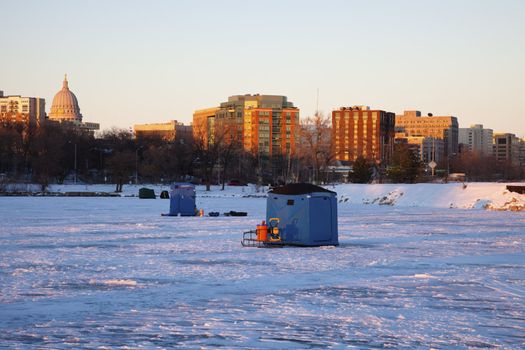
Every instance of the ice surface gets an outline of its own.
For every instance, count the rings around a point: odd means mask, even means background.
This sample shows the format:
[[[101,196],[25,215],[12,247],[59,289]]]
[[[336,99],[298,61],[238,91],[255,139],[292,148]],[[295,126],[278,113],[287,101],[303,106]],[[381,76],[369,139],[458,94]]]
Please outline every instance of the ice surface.
[[[9,348],[239,348],[448,348],[525,348],[525,213],[422,207],[407,205],[364,205],[351,201],[339,204],[340,247],[263,249],[240,247],[241,232],[254,228],[264,216],[265,198],[243,198],[243,188],[198,193],[197,205],[208,211],[248,211],[249,217],[160,217],[170,208],[167,200],[141,200],[135,197],[110,198],[0,197],[0,345]],[[403,201],[416,195],[406,194],[396,200]],[[394,189],[382,188],[379,196]]]

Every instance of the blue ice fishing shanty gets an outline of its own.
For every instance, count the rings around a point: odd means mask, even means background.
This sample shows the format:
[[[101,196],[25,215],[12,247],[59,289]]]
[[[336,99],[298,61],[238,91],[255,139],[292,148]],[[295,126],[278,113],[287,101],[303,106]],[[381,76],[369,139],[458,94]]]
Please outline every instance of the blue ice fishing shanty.
[[[326,189],[312,184],[302,183],[296,183],[274,188],[268,192],[266,219],[269,224],[273,218],[279,218],[278,225],[282,243],[286,245],[311,246],[338,245],[337,201],[335,192]]]
[[[338,245],[337,206],[336,193],[315,185],[304,183],[296,183],[274,188],[268,192],[266,218],[255,230],[249,231],[243,233],[242,245],[246,247],[270,247],[290,245],[301,246],[313,246]]]
[[[196,194],[194,185],[187,183],[173,183],[170,187],[170,209],[169,216],[178,216],[179,214],[182,216],[195,216],[197,212],[196,207]]]

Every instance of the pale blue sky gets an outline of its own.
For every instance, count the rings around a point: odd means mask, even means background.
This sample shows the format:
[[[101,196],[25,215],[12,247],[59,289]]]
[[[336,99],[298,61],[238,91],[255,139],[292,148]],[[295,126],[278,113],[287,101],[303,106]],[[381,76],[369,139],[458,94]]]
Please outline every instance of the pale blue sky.
[[[525,137],[524,107],[525,57],[525,1],[440,0],[436,1],[298,1],[24,1],[0,0],[2,36],[0,52],[0,89],[6,93],[45,97],[48,111],[54,94],[60,89],[64,73],[68,74],[71,89],[77,96],[85,120],[99,122],[103,128],[131,126],[136,123],[161,122],[171,119],[190,122],[194,110],[215,106],[231,95],[253,93],[285,95],[300,108],[302,117],[314,114],[316,106],[316,92],[319,87],[319,106],[324,113],[340,106],[361,104],[398,113],[406,109],[416,109],[436,115],[456,115],[462,127],[478,122],[497,131],[513,132]]]

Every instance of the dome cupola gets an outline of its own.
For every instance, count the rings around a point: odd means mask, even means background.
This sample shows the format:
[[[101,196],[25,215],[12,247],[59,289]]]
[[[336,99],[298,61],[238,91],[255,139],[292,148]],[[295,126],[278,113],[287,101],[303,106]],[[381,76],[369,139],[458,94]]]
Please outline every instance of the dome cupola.
[[[50,119],[62,121],[75,121],[82,122],[82,117],[78,103],[78,101],[74,93],[69,90],[68,82],[66,73],[64,78],[63,85],[62,89],[58,92],[54,96],[49,117]]]

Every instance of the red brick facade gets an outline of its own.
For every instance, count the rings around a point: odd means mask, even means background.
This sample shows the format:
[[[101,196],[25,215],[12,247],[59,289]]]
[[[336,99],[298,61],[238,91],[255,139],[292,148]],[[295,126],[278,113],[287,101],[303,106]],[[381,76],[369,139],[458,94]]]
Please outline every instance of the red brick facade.
[[[358,156],[362,156],[369,160],[373,160],[378,164],[388,164],[391,158],[393,150],[395,130],[395,114],[379,110],[371,110],[361,107],[343,107],[332,112],[332,141],[335,155],[337,160],[353,162]]]

